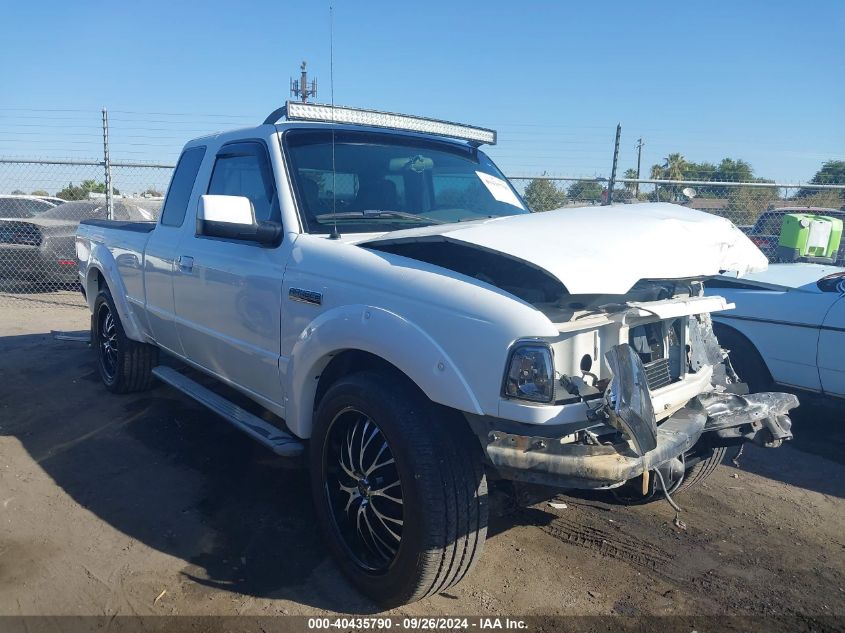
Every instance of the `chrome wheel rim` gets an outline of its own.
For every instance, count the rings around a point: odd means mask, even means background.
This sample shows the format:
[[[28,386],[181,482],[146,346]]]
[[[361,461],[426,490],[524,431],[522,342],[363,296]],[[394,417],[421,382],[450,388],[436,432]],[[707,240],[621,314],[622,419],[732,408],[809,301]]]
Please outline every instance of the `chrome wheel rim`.
[[[324,459],[325,490],[332,520],[342,543],[356,565],[369,572],[382,572],[388,569],[397,555],[401,542],[404,522],[402,487],[394,457],[386,438],[376,423],[366,414],[348,407],[336,415],[330,426]]]
[[[108,306],[104,305],[100,308],[98,315],[98,339],[100,350],[100,359],[104,371],[109,378],[113,378],[117,370],[118,356],[118,343],[116,325],[114,317]]]

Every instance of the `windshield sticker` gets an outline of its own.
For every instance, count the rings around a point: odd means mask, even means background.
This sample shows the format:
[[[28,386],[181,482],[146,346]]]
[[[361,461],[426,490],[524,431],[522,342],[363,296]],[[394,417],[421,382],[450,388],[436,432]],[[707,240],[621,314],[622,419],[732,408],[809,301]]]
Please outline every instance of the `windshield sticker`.
[[[496,200],[502,202],[524,209],[523,205],[510,187],[505,181],[494,176],[476,170],[476,174]]]

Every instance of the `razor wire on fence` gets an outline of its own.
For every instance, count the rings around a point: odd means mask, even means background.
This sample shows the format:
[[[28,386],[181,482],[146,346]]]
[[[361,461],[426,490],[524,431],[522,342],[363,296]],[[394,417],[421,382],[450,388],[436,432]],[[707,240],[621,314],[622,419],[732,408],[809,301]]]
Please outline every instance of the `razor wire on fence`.
[[[105,183],[105,161],[0,158],[0,305],[31,306],[84,306],[77,277],[75,233],[80,220],[88,218],[152,221],[157,218],[173,167],[164,163],[111,161],[112,209],[108,208]],[[809,208],[821,213],[844,215],[845,185],[820,185],[781,183],[630,179],[617,179],[612,194],[612,203],[620,205],[632,205],[650,202],[668,202],[727,218],[745,230],[767,255],[773,256],[784,208]],[[600,206],[608,201],[608,180],[604,178],[569,178],[520,174],[509,177],[533,211],[591,205]]]

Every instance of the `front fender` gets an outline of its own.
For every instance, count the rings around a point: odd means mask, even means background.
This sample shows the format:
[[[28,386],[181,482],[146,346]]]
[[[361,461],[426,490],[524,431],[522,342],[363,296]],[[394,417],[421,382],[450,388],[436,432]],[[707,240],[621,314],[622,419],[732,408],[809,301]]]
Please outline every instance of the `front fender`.
[[[119,272],[117,264],[112,254],[104,244],[93,243],[89,252],[86,279],[86,296],[92,314],[97,293],[97,272],[102,275],[109,289],[125,333],[128,338],[140,342],[144,342],[143,329],[129,303],[127,297],[127,290]]]
[[[364,305],[347,305],[324,312],[308,325],[299,336],[292,350],[286,374],[289,378],[286,408],[286,421],[291,431],[301,438],[310,437],[314,404],[319,376],[334,355],[345,350],[359,350],[373,354],[392,364],[408,376],[432,401],[463,411],[482,414],[481,406],[458,367],[435,340],[416,324],[401,316],[381,308]]]

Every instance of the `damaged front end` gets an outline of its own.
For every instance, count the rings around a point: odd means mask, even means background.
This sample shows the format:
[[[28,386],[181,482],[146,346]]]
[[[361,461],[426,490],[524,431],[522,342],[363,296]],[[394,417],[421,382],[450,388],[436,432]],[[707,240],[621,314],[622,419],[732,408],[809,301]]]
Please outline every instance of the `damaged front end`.
[[[604,315],[609,325],[591,331],[594,347],[603,338],[622,342],[605,346],[602,360],[594,369],[582,356],[579,377],[561,371],[558,381],[562,388],[560,424],[529,424],[472,415],[469,422],[484,445],[489,463],[504,478],[565,488],[610,489],[628,484],[645,498],[655,493],[655,470],[665,491],[676,490],[695,463],[722,455],[723,448],[749,441],[765,447],[776,447],[792,437],[789,411],[799,405],[796,396],[784,393],[749,393],[730,364],[727,352],[718,345],[708,313],[694,314],[696,297],[691,294],[651,304],[627,305],[623,311]],[[558,342],[559,356],[579,357],[578,339],[589,332],[575,330]],[[565,410],[581,405],[583,413],[579,421]],[[678,316],[682,303],[691,314]]]

